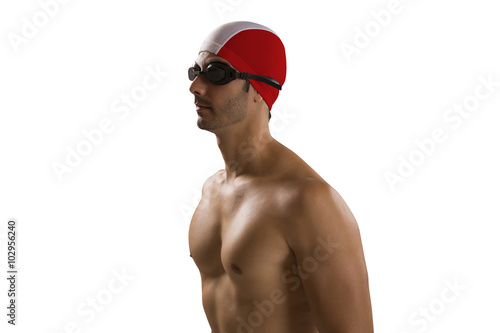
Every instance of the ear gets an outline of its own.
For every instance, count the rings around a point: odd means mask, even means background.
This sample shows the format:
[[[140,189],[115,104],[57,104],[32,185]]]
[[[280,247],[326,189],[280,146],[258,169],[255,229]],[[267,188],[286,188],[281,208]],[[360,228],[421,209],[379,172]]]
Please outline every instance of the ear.
[[[263,98],[262,97],[253,86],[252,84],[251,87],[252,91],[253,89],[254,94],[253,98],[256,103],[263,101]]]

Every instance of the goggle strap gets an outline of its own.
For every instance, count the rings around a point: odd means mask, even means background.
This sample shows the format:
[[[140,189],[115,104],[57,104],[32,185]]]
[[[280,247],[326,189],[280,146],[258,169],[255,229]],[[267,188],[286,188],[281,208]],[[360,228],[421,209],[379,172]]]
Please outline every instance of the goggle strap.
[[[251,79],[262,82],[271,86],[279,90],[283,89],[282,88],[277,81],[272,78],[264,76],[259,75],[255,75],[244,72],[240,72],[237,74],[238,78],[245,79]]]
[[[240,78],[245,80],[247,79],[251,79],[262,82],[271,86],[279,90],[283,89],[282,88],[276,80],[272,78],[265,76],[251,74],[244,72],[236,72],[236,70],[232,70],[234,71],[230,71],[226,72],[226,75],[232,76],[236,73],[236,78]],[[192,76],[193,81],[195,77],[199,75],[203,74],[207,71],[197,70],[193,68],[195,67],[191,67],[189,73],[189,75],[193,75]]]

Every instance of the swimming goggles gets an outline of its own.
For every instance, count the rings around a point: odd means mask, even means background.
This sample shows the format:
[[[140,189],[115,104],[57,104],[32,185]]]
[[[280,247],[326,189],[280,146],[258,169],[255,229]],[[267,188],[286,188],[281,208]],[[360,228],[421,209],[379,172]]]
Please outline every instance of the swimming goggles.
[[[276,80],[266,76],[257,75],[251,74],[244,72],[239,72],[235,69],[223,63],[215,62],[209,64],[206,69],[207,70],[202,71],[200,67],[196,64],[188,69],[188,76],[190,81],[192,81],[199,75],[203,75],[212,83],[219,85],[223,85],[228,83],[236,79],[251,79],[259,81],[267,84],[281,91],[281,86]]]

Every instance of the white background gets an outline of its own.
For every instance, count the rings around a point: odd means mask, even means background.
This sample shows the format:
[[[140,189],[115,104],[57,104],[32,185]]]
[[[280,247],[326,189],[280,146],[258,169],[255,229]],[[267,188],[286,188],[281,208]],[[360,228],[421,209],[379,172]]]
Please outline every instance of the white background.
[[[500,82],[499,14],[491,0],[457,1],[401,0],[398,11],[379,32],[371,12],[386,9],[391,1],[316,1],[220,0],[227,7],[217,10],[214,1],[157,1],[153,0],[67,1],[44,23],[41,5],[35,0],[3,1],[0,6],[0,159],[1,270],[6,266],[6,225],[9,218],[18,219],[19,250],[18,326],[7,325],[7,280],[0,279],[1,332],[60,333],[75,323],[67,332],[210,332],[202,307],[199,272],[189,256],[186,232],[204,180],[224,165],[213,134],[198,129],[187,73],[205,36],[218,25],[235,20],[250,20],[269,26],[284,40],[288,59],[287,81],[274,107],[271,128],[275,137],[302,157],[343,196],[359,222],[368,267],[376,333],[445,332],[500,332],[498,245],[500,162],[498,158],[500,85],[456,128],[442,118],[446,110],[474,95],[480,76]],[[65,163],[69,147],[74,149],[86,139],[82,132],[93,130],[107,117],[115,126],[71,172],[64,173],[60,182],[53,168],[53,162]],[[142,84],[148,69],[158,68],[169,75],[123,120],[113,110],[113,103]],[[447,134],[405,179],[391,188],[383,174],[398,172],[399,158],[419,157],[415,140],[428,140],[436,127]],[[366,26],[371,27],[370,43],[348,58],[341,50],[341,43],[352,44]],[[35,15],[39,20],[38,32],[16,47],[11,41]],[[106,291],[118,271],[133,277],[118,293]],[[94,296],[107,303],[92,317],[79,315],[77,309],[91,309],[86,303]],[[429,308],[436,314],[424,324],[411,322],[420,308]],[[456,295],[446,291],[448,281],[467,287]],[[440,301],[442,292],[454,300],[448,303]]]

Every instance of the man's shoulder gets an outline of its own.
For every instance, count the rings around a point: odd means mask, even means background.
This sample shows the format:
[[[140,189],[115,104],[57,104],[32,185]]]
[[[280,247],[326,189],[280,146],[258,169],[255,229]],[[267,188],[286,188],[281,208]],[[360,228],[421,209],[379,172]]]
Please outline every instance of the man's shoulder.
[[[205,196],[213,196],[217,191],[220,185],[224,178],[224,170],[219,170],[211,176],[207,178],[203,185],[202,190],[202,195]]]
[[[287,200],[282,201],[286,207],[287,214],[291,220],[300,220],[309,219],[319,212],[329,212],[336,209],[344,209],[346,205],[343,199],[336,189],[332,186],[324,179],[304,161],[294,153],[290,151],[285,155],[291,161],[287,164],[282,164],[284,171],[276,178],[279,184],[280,194],[284,196]]]
[[[301,158],[291,150],[284,146],[283,145],[279,159],[280,161],[278,170],[275,170],[276,179],[285,187],[294,193],[294,198],[299,201],[311,197],[321,196],[333,190],[333,188],[311,167]]]
[[[212,176],[208,177],[206,181],[205,180],[205,185],[209,186],[213,186],[218,185],[225,179],[225,170],[223,169],[219,169],[221,170],[216,171]]]
[[[292,199],[287,204],[285,230],[285,238],[290,247],[293,248],[299,244],[313,244],[318,236],[324,234],[343,233],[349,231],[357,230],[357,223],[351,211],[346,203],[339,193],[330,185],[325,180],[311,179],[303,179],[296,185],[295,194]]]
[[[333,187],[324,180],[318,177],[303,176],[299,177],[292,177],[282,182],[284,188],[291,194],[289,197],[289,202],[290,208],[300,209],[304,209],[314,203],[317,203],[321,201],[325,202],[334,197],[338,194]]]

